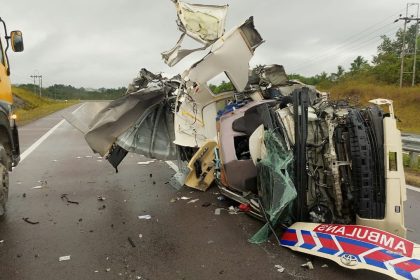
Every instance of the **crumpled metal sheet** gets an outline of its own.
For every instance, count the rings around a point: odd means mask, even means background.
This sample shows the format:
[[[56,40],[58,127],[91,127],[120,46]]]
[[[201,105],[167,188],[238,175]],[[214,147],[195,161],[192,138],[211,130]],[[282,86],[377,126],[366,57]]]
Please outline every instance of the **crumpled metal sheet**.
[[[160,103],[165,99],[165,95],[164,90],[160,87],[152,87],[130,94],[111,102],[110,104],[98,113],[89,125],[89,131],[85,134],[85,138],[90,147],[96,152],[103,156],[107,154],[118,137],[130,128],[147,110],[150,107]]]
[[[223,35],[225,26],[225,21],[228,5],[214,5],[192,4],[180,1],[177,2],[177,9],[179,22],[178,23],[180,30],[186,33],[187,35],[203,44],[208,44],[214,42]]]
[[[119,136],[116,142],[118,145],[127,151],[143,155],[150,158],[165,160],[172,160],[177,158],[176,147],[173,143],[175,138],[174,127],[174,117],[173,113],[170,109],[170,104],[166,101],[154,105],[147,109],[137,121],[126,132]]]
[[[216,5],[211,5],[191,4],[180,1],[175,1],[178,17],[177,23],[179,29],[182,33],[175,46],[169,50],[161,53],[162,58],[167,65],[171,67],[175,65],[185,57],[194,52],[207,49],[206,48],[223,35],[228,5],[224,5],[220,6]],[[202,47],[191,49],[182,49],[181,45],[184,39],[185,35],[187,35],[201,44]]]

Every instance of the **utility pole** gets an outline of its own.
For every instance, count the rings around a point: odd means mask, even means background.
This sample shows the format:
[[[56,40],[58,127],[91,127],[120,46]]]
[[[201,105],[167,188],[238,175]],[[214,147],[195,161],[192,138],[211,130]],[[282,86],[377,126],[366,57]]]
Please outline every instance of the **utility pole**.
[[[402,87],[403,83],[403,75],[406,74],[412,74],[412,86],[414,86],[415,82],[416,67],[417,51],[417,42],[418,24],[420,19],[419,16],[419,3],[407,3],[406,9],[406,13],[405,17],[402,17],[402,15],[397,19],[393,22],[397,22],[400,20],[404,20],[403,36],[403,40],[401,49],[401,53],[400,60],[401,58],[400,73],[400,88]],[[406,53],[406,41],[407,23],[411,22],[412,21],[416,21],[416,22],[415,45],[413,53]],[[407,55],[410,54],[414,55],[413,68],[412,72],[404,72],[404,59],[406,55]],[[414,15],[408,16],[409,8],[412,6],[417,6],[417,15],[414,19]]]
[[[35,74],[30,76],[32,79],[33,77],[34,83],[33,81],[34,87],[34,93],[36,93],[37,92],[36,87],[36,80],[38,80],[38,88],[39,96],[42,97],[42,75],[37,75]]]
[[[417,2],[417,10],[416,19],[417,17],[416,23],[415,34],[414,38],[415,40],[413,64],[412,84],[413,88],[415,85],[416,67],[417,59],[417,43],[418,31],[419,19],[418,21],[419,15],[419,5]]]

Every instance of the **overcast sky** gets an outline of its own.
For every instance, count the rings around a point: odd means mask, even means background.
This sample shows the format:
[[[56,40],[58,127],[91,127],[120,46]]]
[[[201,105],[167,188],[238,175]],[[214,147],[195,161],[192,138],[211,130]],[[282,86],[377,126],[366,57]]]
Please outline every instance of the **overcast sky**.
[[[24,33],[25,51],[22,53],[9,53],[12,69],[12,83],[31,83],[30,75],[36,72],[43,75],[44,85],[59,84],[97,88],[126,86],[138,72],[143,67],[155,72],[174,74],[181,72],[203,56],[206,52],[188,57],[171,69],[163,63],[160,53],[173,47],[180,34],[175,23],[176,13],[173,3],[169,0],[80,0],[64,1],[42,0],[14,0],[1,7],[0,16],[7,22],[9,31],[19,29]],[[335,72],[338,65],[343,65],[347,69],[351,61],[358,55],[362,55],[369,59],[374,55],[382,33],[393,35],[402,22],[392,23],[405,9],[407,1],[395,0],[297,0],[293,1],[275,0],[233,0],[229,1],[209,0],[189,1],[190,3],[229,4],[226,28],[228,30],[246,20],[249,16],[253,16],[256,27],[266,42],[257,49],[250,65],[275,63],[284,65],[287,72],[296,72],[306,75],[313,75],[322,71]]]

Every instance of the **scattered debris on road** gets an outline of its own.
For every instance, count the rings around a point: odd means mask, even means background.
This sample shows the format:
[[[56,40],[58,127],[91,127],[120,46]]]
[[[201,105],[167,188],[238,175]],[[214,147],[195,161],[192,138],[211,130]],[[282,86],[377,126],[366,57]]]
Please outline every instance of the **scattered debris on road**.
[[[71,258],[71,256],[69,255],[65,255],[67,256],[63,256],[59,257],[59,262],[66,261],[70,260]]]
[[[187,204],[194,203],[198,201],[200,199],[193,199],[189,201],[188,200]]]
[[[314,267],[311,261],[308,261],[308,262],[301,265],[301,267],[305,267],[309,269],[309,270],[313,270],[314,268]]]
[[[102,205],[102,206],[98,208],[98,210],[102,210],[106,209],[106,205]]]
[[[142,215],[137,217],[141,220],[150,220],[152,218],[151,215]]]
[[[137,246],[135,244],[131,237],[129,237],[127,238],[130,244],[133,248]]]
[[[41,185],[37,185],[39,186],[32,187],[32,189],[40,189],[44,187]]]
[[[286,270],[285,269],[283,266],[279,265],[275,265],[274,267],[276,268],[278,272],[282,273]]]
[[[137,165],[149,165],[149,164],[154,162],[154,160],[149,160],[151,161],[137,162]]]
[[[97,196],[97,200],[100,201],[104,201],[107,199],[103,196]]]
[[[27,223],[34,225],[41,223],[38,221],[31,221],[28,217],[24,217],[24,218],[21,219],[23,220]]]
[[[75,204],[79,205],[79,202],[70,200],[68,197],[68,194],[62,194],[60,197],[61,199],[69,204]]]

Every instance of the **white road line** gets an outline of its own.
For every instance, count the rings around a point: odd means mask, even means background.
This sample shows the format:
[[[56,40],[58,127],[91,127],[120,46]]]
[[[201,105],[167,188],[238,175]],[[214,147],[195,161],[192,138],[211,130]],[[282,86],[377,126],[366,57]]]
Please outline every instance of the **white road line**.
[[[176,164],[171,161],[165,161],[169,166],[170,167],[176,172],[180,171],[179,170],[178,166]]]
[[[26,158],[41,144],[59,127],[66,121],[63,119],[61,121],[48,131],[42,136],[34,143],[21,154],[20,159],[20,163]],[[80,106],[71,113],[73,113],[75,112],[85,105],[85,102],[84,104]]]
[[[420,192],[420,187],[410,186],[411,185],[406,185],[406,188],[417,192]]]

